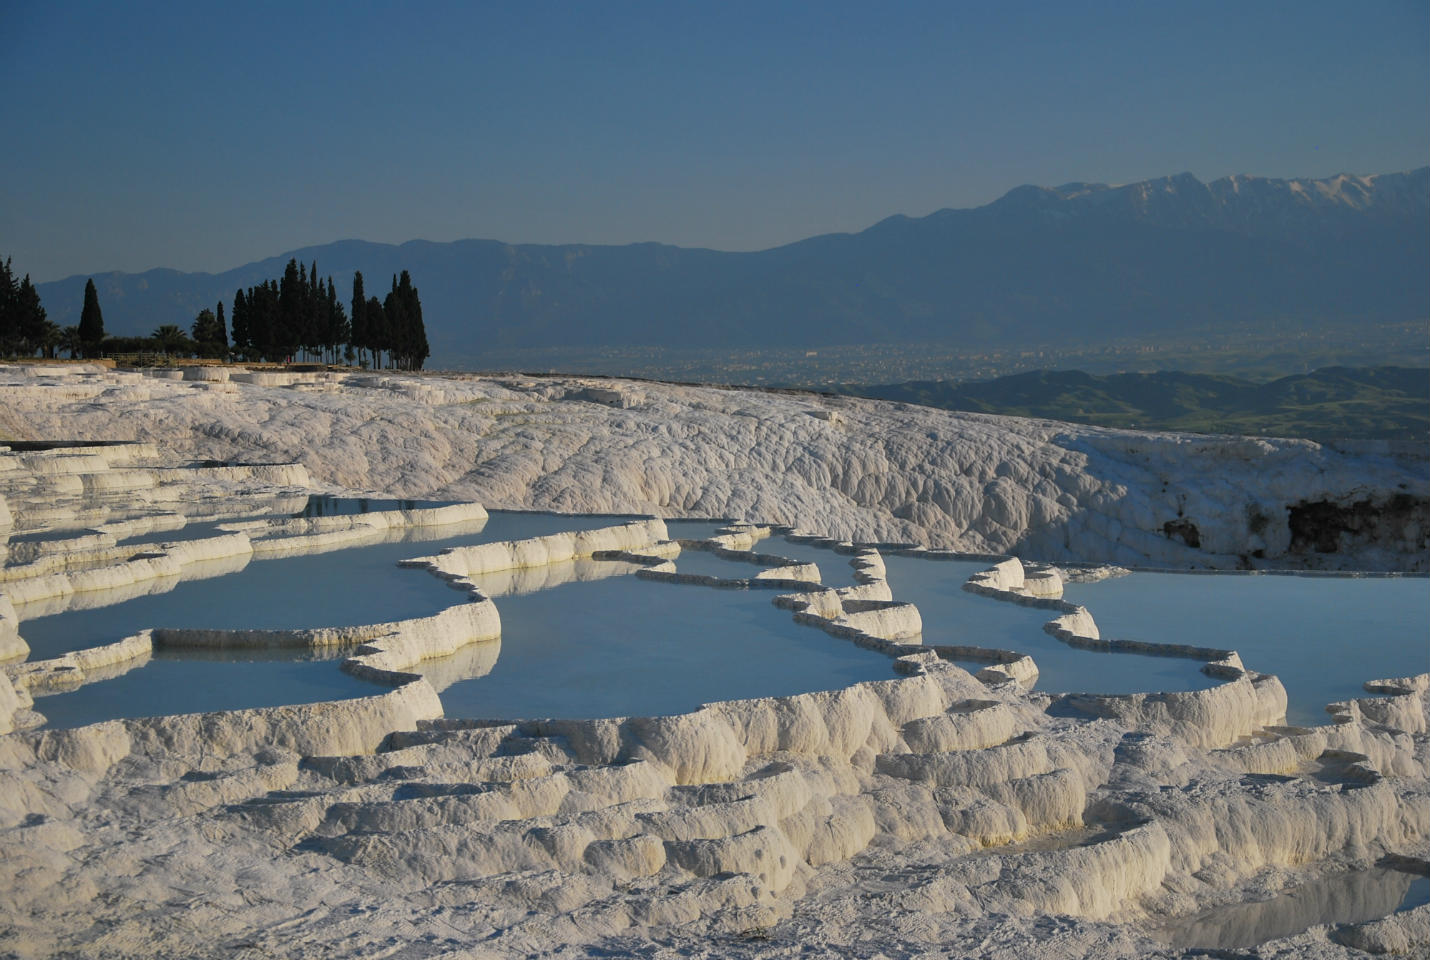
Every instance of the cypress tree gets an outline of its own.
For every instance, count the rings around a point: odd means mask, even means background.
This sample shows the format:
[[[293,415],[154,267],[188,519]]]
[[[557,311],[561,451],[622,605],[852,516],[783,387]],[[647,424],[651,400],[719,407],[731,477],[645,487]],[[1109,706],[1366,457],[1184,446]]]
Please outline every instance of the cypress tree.
[[[102,314],[97,295],[97,291],[91,277],[85,286],[82,312],[78,327],[78,331],[83,357],[88,358],[98,356],[100,352],[100,345],[104,337]]]
[[[273,335],[272,345],[274,355],[290,358],[296,351],[303,337],[304,320],[306,312],[306,275],[295,259],[290,259],[285,269],[284,276],[279,284],[278,299],[278,316]]]
[[[332,352],[333,362],[337,361],[339,345],[350,342],[351,331],[344,307],[338,298],[332,277],[328,276],[326,304],[328,320],[328,346]]]
[[[18,352],[18,346],[20,338],[17,307],[18,289],[11,268],[11,257],[0,263],[0,353],[10,354]]]
[[[421,369],[430,352],[425,330],[418,290],[411,282],[408,272],[403,270],[400,278],[399,289],[404,292],[409,332],[409,369]]]
[[[216,305],[215,311],[216,315],[215,342],[219,350],[217,356],[223,359],[227,359],[229,352],[229,344],[223,303],[221,299]]]
[[[367,304],[363,286],[363,278],[360,271],[355,271],[353,281],[351,307],[351,327],[350,342],[357,350],[359,364],[363,363],[363,351],[367,348],[368,331],[365,313]]]
[[[382,364],[381,352],[385,347],[387,335],[387,323],[382,302],[374,296],[369,298],[365,309],[368,334],[368,345],[372,355],[374,369],[382,369]]]
[[[28,354],[47,347],[51,338],[50,329],[55,326],[49,323],[37,292],[27,273],[19,286],[16,298],[16,307],[19,331],[24,351]],[[55,331],[57,337],[58,329],[54,327]]]
[[[311,264],[311,271],[305,287],[304,307],[304,333],[303,344],[311,353],[321,348],[325,341],[325,319],[322,307],[323,289],[318,278],[316,260]]]
[[[246,356],[250,347],[249,322],[247,304],[244,292],[241,288],[235,292],[232,320],[232,343],[234,352],[241,357]]]

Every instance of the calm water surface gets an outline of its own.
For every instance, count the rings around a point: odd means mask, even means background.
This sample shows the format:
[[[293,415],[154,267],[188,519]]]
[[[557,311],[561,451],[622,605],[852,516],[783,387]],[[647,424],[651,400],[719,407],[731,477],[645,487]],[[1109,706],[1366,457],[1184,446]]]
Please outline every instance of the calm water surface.
[[[369,624],[430,615],[462,600],[464,595],[423,570],[398,568],[399,560],[438,553],[442,548],[537,536],[568,530],[591,529],[623,522],[627,518],[606,516],[569,516],[493,511],[482,530],[436,540],[397,540],[352,547],[316,555],[254,560],[238,572],[213,579],[178,582],[172,590],[90,610],[73,610],[21,622],[20,634],[32,647],[31,659],[46,659],[63,653],[116,641],[150,626],[220,629],[288,629]],[[442,528],[427,528],[416,533],[428,536]]]
[[[694,549],[683,549],[674,560],[678,573],[710,576],[729,579],[741,579],[752,578],[762,572],[771,568],[737,560],[725,559],[710,551]]]
[[[853,585],[855,581],[850,563],[852,555],[840,554],[831,549],[803,543],[795,543],[781,536],[776,536],[760,542],[755,547],[755,551],[789,558],[802,563],[809,562],[817,564],[821,574],[821,582],[828,587],[843,587]]]
[[[731,590],[620,577],[596,582],[569,583],[544,592],[498,600],[503,626],[502,653],[487,677],[457,683],[440,694],[448,716],[505,719],[558,716],[576,718],[684,713],[710,701],[791,694],[844,687],[863,680],[892,679],[892,660],[794,622],[789,613],[773,606],[771,590]]]
[[[900,556],[884,556],[888,579],[895,599],[911,601],[919,608],[924,627],[923,638],[925,643],[978,646],[1013,650],[1033,656],[1041,671],[1035,687],[1051,693],[1083,692],[1112,694],[1203,689],[1218,682],[1200,672],[1201,662],[1194,660],[1093,651],[1072,647],[1043,632],[1042,625],[1054,617],[1054,612],[981,597],[961,589],[969,576],[990,566],[986,561],[935,560]],[[974,669],[988,664],[968,664]]]
[[[143,666],[112,679],[96,682],[70,692],[35,698],[35,709],[46,716],[50,728],[67,728],[113,719],[286,705],[347,699],[386,692],[392,688],[360,681],[339,669],[339,659],[313,660],[284,655],[284,651],[263,651],[264,660],[236,656],[209,658],[160,654]]]
[[[1430,580],[1423,578],[1371,578],[1274,575],[1211,575],[1140,572],[1091,584],[1068,584],[1066,598],[1089,607],[1103,637],[1201,645],[1237,650],[1248,668],[1278,675],[1288,692],[1288,721],[1300,724],[1326,724],[1325,703],[1368,695],[1361,686],[1367,680],[1430,672]]]

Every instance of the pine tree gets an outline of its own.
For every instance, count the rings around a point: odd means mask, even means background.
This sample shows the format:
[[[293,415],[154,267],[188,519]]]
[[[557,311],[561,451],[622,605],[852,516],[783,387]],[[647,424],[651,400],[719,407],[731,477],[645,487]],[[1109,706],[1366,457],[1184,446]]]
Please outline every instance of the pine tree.
[[[98,300],[96,288],[91,277],[85,286],[82,312],[78,327],[82,353],[87,358],[99,356],[100,345],[104,337],[104,330],[101,310]]]
[[[222,303],[219,303],[217,315],[214,311],[205,308],[197,315],[191,329],[197,351],[201,357],[222,359],[228,352],[227,338],[222,317]]]
[[[200,355],[205,357],[209,356],[209,349],[214,340],[214,328],[216,324],[216,318],[212,310],[204,308],[197,315],[191,327],[191,334]]]

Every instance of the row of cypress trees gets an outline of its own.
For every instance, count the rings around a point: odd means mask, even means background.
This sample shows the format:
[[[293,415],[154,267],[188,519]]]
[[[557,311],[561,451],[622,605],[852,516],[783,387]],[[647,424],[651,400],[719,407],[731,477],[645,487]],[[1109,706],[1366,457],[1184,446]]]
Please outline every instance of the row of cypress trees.
[[[355,359],[380,369],[385,358],[387,367],[419,370],[430,355],[418,292],[406,270],[393,277],[391,290],[384,300],[366,297],[361,272],[354,273],[351,318],[338,298],[332,276],[320,281],[315,260],[308,271],[291,258],[281,279],[267,281],[235,293],[232,315],[231,351],[244,359],[286,360],[301,355],[337,362],[340,357],[350,363]],[[221,339],[221,331],[214,331],[211,320],[200,315],[213,343]],[[201,340],[196,319],[195,338]],[[222,324],[222,313],[215,318]]]
[[[332,362],[356,360],[376,368],[420,369],[430,354],[418,291],[406,269],[394,277],[386,298],[367,297],[361,272],[354,273],[351,319],[338,297],[332,277],[320,281],[315,261],[308,270],[291,258],[281,278],[236,291],[233,304],[231,336],[225,321],[223,302],[200,311],[191,328],[192,340],[177,326],[163,326],[148,337],[106,337],[94,280],[87,281],[79,326],[59,327],[49,319],[29,275],[17,279],[8,259],[0,263],[0,355],[33,356],[37,351],[52,359],[60,348],[75,356],[96,357],[106,353],[154,350],[185,355],[196,353],[202,357],[281,361],[303,356]]]

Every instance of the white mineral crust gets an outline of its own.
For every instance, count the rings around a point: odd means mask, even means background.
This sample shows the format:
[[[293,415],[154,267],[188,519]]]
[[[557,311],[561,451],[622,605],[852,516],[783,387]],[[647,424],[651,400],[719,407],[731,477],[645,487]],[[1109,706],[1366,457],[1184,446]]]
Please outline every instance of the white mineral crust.
[[[711,704],[681,716],[481,722],[444,718],[438,690],[499,663],[502,596],[595,575],[595,552],[659,573],[678,552],[659,520],[450,552],[420,562],[467,593],[434,617],[357,627],[286,631],[147,630],[118,643],[39,662],[25,661],[24,620],[70,607],[101,605],[287,553],[323,551],[435,522],[480,522],[480,506],[348,520],[252,522],[127,558],[115,537],[243,512],[241,503],[298,503],[309,485],[515,508],[745,518],[863,542],[898,541],[1047,561],[1187,566],[1286,565],[1425,569],[1423,538],[1413,521],[1340,537],[1332,554],[1293,543],[1287,507],[1426,500],[1425,458],[1387,448],[1342,452],[1306,442],[1138,434],[810,396],[572,378],[458,378],[185,372],[158,378],[86,367],[0,367],[0,437],[140,441],[138,446],[0,453],[0,528],[72,530],[47,548],[13,540],[0,583],[0,764],[0,955],[23,957],[786,957],[790,956],[1060,958],[1175,956],[1158,932],[1170,921],[1366,868],[1388,856],[1409,869],[1430,870],[1430,675],[1381,680],[1317,728],[1284,727],[1281,683],[1230,651],[1200,650],[1217,685],[1192,693],[1050,697],[1027,688],[1038,668],[1023,652],[988,650],[978,679],[918,645],[919,611],[891,592],[880,555],[866,546],[853,557],[857,585],[835,591],[799,579],[778,605],[835,643],[855,642],[890,655],[889,678],[831,691]],[[345,669],[392,684],[387,692],[340,702],[107,722],[69,730],[37,730],[32,695],[135,667],[158,645],[343,647]],[[1369,922],[1317,927],[1261,945],[1256,956],[1334,958],[1430,950],[1430,906]],[[1046,608],[1056,635],[1098,641],[1093,613],[1059,600],[1060,574],[1011,559],[974,578],[976,593]],[[742,527],[717,545],[747,551],[765,531]]]
[[[1306,441],[1142,433],[946,411],[886,402],[688,386],[565,378],[306,375],[330,388],[320,392],[260,384],[300,379],[300,374],[241,374],[261,381],[214,393],[208,384],[111,372],[47,377],[24,367],[0,367],[0,436],[153,441],[180,458],[302,463],[313,481],[391,496],[473,500],[491,508],[748,518],[806,528],[839,538],[918,542],[930,546],[1052,560],[1183,566],[1337,567],[1426,570],[1425,533],[1412,518],[1368,543],[1345,537],[1334,554],[1293,549],[1287,508],[1303,502],[1353,503],[1430,495],[1426,453],[1361,444],[1352,453]],[[1186,545],[1190,529],[1200,546]]]

